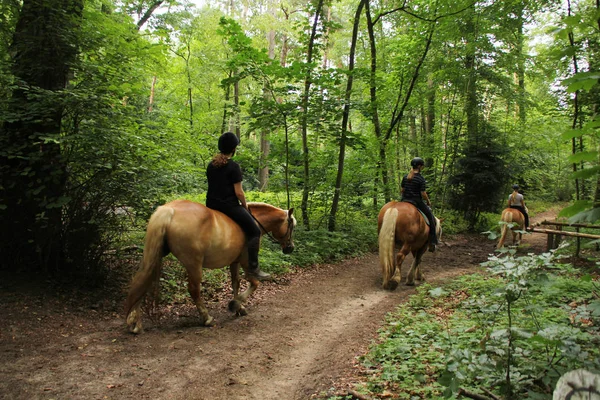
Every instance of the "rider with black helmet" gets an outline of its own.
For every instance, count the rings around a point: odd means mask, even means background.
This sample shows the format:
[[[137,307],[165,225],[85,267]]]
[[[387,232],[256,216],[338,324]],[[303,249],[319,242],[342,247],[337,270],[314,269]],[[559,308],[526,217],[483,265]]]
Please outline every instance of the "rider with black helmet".
[[[414,157],[411,162],[411,171],[403,177],[401,184],[401,190],[402,196],[401,201],[406,201],[413,204],[426,215],[430,222],[429,239],[429,251],[435,251],[436,246],[438,243],[436,233],[436,221],[432,213],[430,200],[426,190],[427,183],[420,173],[425,164],[423,159],[419,157]]]
[[[507,207],[517,209],[524,215],[525,223],[525,227],[529,227],[529,218],[527,208],[524,202],[524,196],[519,191],[519,185],[516,184],[512,185],[513,192],[509,196],[508,200]]]
[[[259,267],[258,258],[261,231],[248,209],[244,192],[242,186],[242,173],[239,164],[231,160],[239,143],[237,136],[231,132],[226,132],[219,137],[218,144],[219,153],[212,159],[207,168],[208,190],[206,198],[206,206],[224,213],[238,224],[246,234],[248,251],[249,267],[249,273],[257,279],[262,280],[269,278],[270,274],[262,272]]]

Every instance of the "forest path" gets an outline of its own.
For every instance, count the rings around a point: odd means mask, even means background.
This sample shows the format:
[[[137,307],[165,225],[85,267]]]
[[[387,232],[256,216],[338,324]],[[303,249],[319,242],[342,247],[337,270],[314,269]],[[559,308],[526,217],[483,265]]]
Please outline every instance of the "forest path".
[[[250,300],[246,317],[236,318],[228,313],[226,300],[209,304],[209,310],[216,320],[215,328],[196,327],[197,313],[190,302],[164,310],[160,319],[153,321],[145,317],[146,331],[140,335],[127,334],[122,316],[104,307],[75,305],[70,301],[50,294],[46,288],[25,288],[0,284],[0,399],[201,399],[214,400],[237,399],[283,400],[308,399],[351,381],[355,357],[364,354],[383,323],[384,316],[416,291],[402,284],[393,292],[381,290],[381,276],[377,254],[369,255],[330,265],[322,265],[287,275],[258,289],[261,296]],[[437,252],[423,255],[422,270],[426,279],[434,285],[464,274],[475,272],[493,251],[495,243],[480,235],[458,235],[447,241]],[[543,252],[547,239],[542,233],[524,236],[523,252]],[[534,221],[552,217],[555,213],[549,212],[535,216]],[[403,275],[407,273],[409,259],[404,262]]]

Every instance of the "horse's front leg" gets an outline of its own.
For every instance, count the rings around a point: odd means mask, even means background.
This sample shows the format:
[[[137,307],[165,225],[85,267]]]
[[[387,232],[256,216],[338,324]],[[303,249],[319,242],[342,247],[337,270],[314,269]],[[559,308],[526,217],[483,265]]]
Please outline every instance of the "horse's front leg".
[[[243,265],[244,272],[245,274],[245,278],[250,284],[244,292],[240,294],[234,294],[234,299],[230,301],[229,306],[229,310],[237,315],[247,315],[247,312],[243,306],[247,300],[259,286],[259,281],[255,278],[252,277],[248,278],[250,275],[248,272],[248,265]]]
[[[248,314],[245,308],[242,303],[237,300],[241,281],[239,270],[240,264],[237,262],[230,265],[230,271],[231,275],[232,287],[233,300],[231,300],[228,307],[230,311],[235,313],[238,316],[243,316]]]
[[[197,309],[200,315],[201,325],[206,326],[210,326],[214,325],[214,318],[210,316],[202,298],[201,294],[202,282],[202,266],[194,268],[187,268],[188,276],[188,290]]]

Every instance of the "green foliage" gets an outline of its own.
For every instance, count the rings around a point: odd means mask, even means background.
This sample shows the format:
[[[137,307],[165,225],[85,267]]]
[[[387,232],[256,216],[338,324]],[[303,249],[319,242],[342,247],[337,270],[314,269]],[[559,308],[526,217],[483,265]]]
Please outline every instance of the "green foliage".
[[[458,161],[456,172],[448,182],[455,187],[452,193],[451,203],[455,209],[463,211],[465,218],[469,223],[469,228],[474,229],[479,220],[481,213],[496,211],[501,198],[504,193],[505,184],[509,178],[505,173],[505,163],[503,159],[506,151],[497,141],[494,135],[498,134],[490,127],[487,137],[480,139],[485,141],[485,145],[480,145],[469,144],[465,152],[465,157]]]
[[[506,398],[549,398],[552,389],[561,374],[568,370],[583,367],[592,370],[600,370],[600,332],[593,292],[597,288],[591,279],[582,279],[570,266],[558,264],[559,255],[548,253],[538,256],[531,255],[517,258],[511,256],[493,257],[485,264],[489,269],[489,275],[476,274],[461,277],[441,288],[433,288],[429,285],[420,286],[407,303],[388,316],[386,327],[380,332],[380,340],[363,359],[363,365],[371,371],[365,384],[369,391],[377,396],[385,390],[403,398],[453,398],[461,387],[477,393],[480,386]]]

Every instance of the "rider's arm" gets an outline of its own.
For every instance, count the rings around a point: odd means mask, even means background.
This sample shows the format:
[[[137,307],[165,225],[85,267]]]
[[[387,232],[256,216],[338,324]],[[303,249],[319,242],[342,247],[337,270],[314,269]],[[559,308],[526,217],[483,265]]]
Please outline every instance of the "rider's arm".
[[[244,191],[242,187],[242,183],[241,181],[234,184],[234,188],[236,196],[241,203],[242,206],[247,209],[247,205]]]
[[[426,204],[428,204],[431,208],[431,202],[426,191],[422,191],[421,194],[421,195],[423,199],[424,201],[425,199]]]

